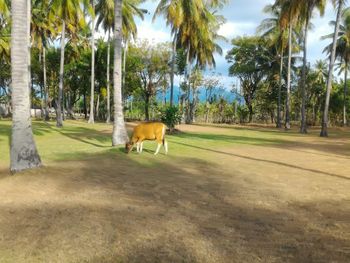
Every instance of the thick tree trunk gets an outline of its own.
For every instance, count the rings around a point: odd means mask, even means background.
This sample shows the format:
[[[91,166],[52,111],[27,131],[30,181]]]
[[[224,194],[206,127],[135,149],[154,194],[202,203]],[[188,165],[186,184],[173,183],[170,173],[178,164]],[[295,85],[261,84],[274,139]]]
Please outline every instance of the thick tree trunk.
[[[84,93],[84,100],[83,98],[84,106],[84,118],[87,119],[87,104],[86,97],[86,93]]]
[[[249,105],[246,106],[248,106],[249,114],[249,123],[251,123],[253,119],[253,107],[250,103]]]
[[[91,40],[91,82],[90,101],[90,113],[88,123],[94,124],[94,101],[95,81],[95,42],[94,38],[95,34],[95,16],[93,13],[92,18],[92,26],[91,33],[92,31]],[[93,12],[95,11],[94,4],[94,0],[92,0],[92,4]]]
[[[146,93],[145,100],[145,120],[148,121],[150,120],[149,113],[149,108],[150,96],[147,94]]]
[[[347,111],[346,107],[347,97],[347,80],[348,68],[348,64],[346,61],[345,65],[344,82],[344,94],[343,111],[343,126],[346,126],[347,124],[347,115],[346,111]]]
[[[287,81],[286,100],[285,120],[285,129],[290,129],[290,112],[291,108],[290,101],[290,97],[291,77],[291,66],[292,46],[292,25],[291,22],[289,26],[288,39],[288,62]]]
[[[122,40],[122,6],[122,0],[114,0],[115,5],[114,8],[115,19],[114,20],[114,70],[113,74],[114,86],[114,120],[112,140],[112,145],[114,146],[124,144],[129,141],[128,135],[126,129],[124,120],[122,100],[121,84],[122,80],[121,70]]]
[[[49,92],[47,84],[47,80],[46,65],[46,49],[44,45],[43,50],[43,80],[44,84],[45,100],[45,121],[48,121],[49,119]]]
[[[340,20],[344,4],[343,1],[338,1],[339,3],[338,7],[337,14],[335,29],[333,37],[332,49],[330,59],[328,75],[327,84],[327,88],[326,95],[325,104],[322,121],[322,128],[320,134],[321,137],[328,137],[328,116],[329,106],[330,96],[332,88],[333,74],[333,70],[335,58],[337,40],[338,36]]]
[[[283,76],[283,48],[282,46],[281,52],[280,65],[279,80],[278,97],[277,114],[277,122],[276,127],[278,128],[282,128],[281,113],[281,95]]]
[[[62,29],[61,44],[60,67],[59,80],[59,84],[58,99],[56,107],[56,126],[59,127],[63,127],[62,111],[61,109],[63,93],[64,70],[64,59],[65,39],[65,22],[66,21],[62,20]]]
[[[110,123],[110,31],[108,31],[108,40],[107,57],[107,114],[106,123]]]
[[[11,98],[12,102],[12,128],[10,154],[11,159],[10,168],[11,172],[15,173],[25,169],[41,166],[41,160],[37,150],[33,136],[30,115],[30,88],[28,80],[29,80],[29,58],[30,36],[29,32],[30,20],[30,1],[24,0],[14,0],[11,2],[12,14],[12,26],[11,49],[11,56],[12,90],[12,94]]]
[[[305,134],[307,133],[306,113],[306,76],[307,56],[307,40],[308,32],[309,20],[307,17],[305,23],[304,28],[304,38],[303,57],[303,66],[302,70],[301,87],[302,98],[301,113],[301,118],[300,133]]]

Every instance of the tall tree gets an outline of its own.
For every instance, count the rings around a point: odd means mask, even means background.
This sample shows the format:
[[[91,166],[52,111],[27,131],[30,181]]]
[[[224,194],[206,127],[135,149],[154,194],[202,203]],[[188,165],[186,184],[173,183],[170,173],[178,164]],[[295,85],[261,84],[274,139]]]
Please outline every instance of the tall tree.
[[[339,25],[339,29],[336,47],[336,52],[335,57],[340,61],[339,65],[339,69],[340,69],[339,73],[344,73],[344,84],[343,97],[344,95],[343,102],[343,126],[347,125],[347,118],[346,114],[347,110],[346,108],[347,96],[347,77],[350,64],[350,9],[348,8],[342,13],[341,21]],[[332,43],[326,47],[324,51],[330,55],[332,48]],[[323,39],[330,38],[334,38],[334,33],[322,37]],[[331,21],[330,24],[335,25],[337,21]]]
[[[90,111],[88,123],[94,123],[94,103],[95,83],[95,5],[94,0],[91,0],[91,6],[92,10],[91,19],[92,19],[91,24],[91,70],[91,82],[90,101]]]
[[[122,57],[122,0],[114,0],[114,67],[113,71],[114,93],[114,120],[112,140],[112,145],[114,146],[124,144],[129,141],[128,135],[126,129],[124,119],[122,100],[122,93],[121,89],[122,79],[121,63]]]
[[[291,100],[291,69],[292,49],[293,41],[292,43],[293,28],[298,20],[300,14],[301,8],[301,2],[298,0],[276,0],[274,6],[276,8],[280,8],[281,10],[279,21],[280,26],[282,30],[288,30],[288,57],[287,72],[286,95],[285,123],[285,129],[290,129],[290,122]]]
[[[59,83],[59,87],[56,114],[56,127],[63,127],[62,106],[63,93],[64,79],[64,57],[65,47],[66,29],[69,29],[70,33],[74,33],[78,28],[84,24],[84,16],[81,8],[82,0],[53,0],[51,7],[50,15],[60,20],[61,28],[61,36],[60,49],[61,55],[60,60]]]
[[[11,2],[12,14],[11,62],[12,66],[12,103],[13,109],[11,143],[11,159],[10,170],[13,172],[17,172],[26,169],[41,166],[41,160],[37,150],[33,136],[29,108],[30,110],[29,67],[30,27],[30,17],[31,11],[30,1],[24,0],[14,0]]]
[[[323,16],[325,9],[326,0],[302,0],[302,5],[300,5],[301,11],[301,17],[304,21],[304,30],[303,53],[303,62],[301,82],[302,103],[301,112],[301,118],[300,133],[307,133],[306,114],[306,78],[307,56],[307,50],[308,30],[310,25],[310,21],[312,16],[313,11],[316,7],[319,11],[321,16]]]
[[[276,128],[282,128],[282,119],[281,115],[282,107],[282,94],[283,80],[284,58],[284,52],[287,47],[288,37],[288,32],[284,29],[284,25],[280,23],[281,11],[281,7],[277,5],[266,5],[263,11],[272,15],[272,17],[264,19],[259,26],[257,30],[258,33],[262,33],[262,35],[266,40],[268,44],[276,49],[277,56],[279,57],[279,75],[278,79],[279,83],[278,90],[277,111],[277,115]]]
[[[96,25],[97,29],[101,24],[104,30],[104,31],[108,33],[108,41],[107,64],[107,115],[106,122],[109,123],[110,121],[110,32],[113,31],[114,23],[114,0],[99,0],[96,6],[96,15],[98,15]],[[125,50],[124,49],[123,72],[123,84],[125,81],[124,75],[125,77],[126,47],[126,43],[131,37],[135,39],[137,34],[137,27],[133,16],[138,16],[139,18],[144,19],[144,15],[148,10],[137,8],[138,5],[144,1],[142,0],[124,0],[122,3],[122,28]]]
[[[338,35],[341,16],[345,2],[347,0],[332,0],[333,4],[337,10],[337,14],[333,37],[332,46],[329,65],[326,94],[325,103],[322,121],[322,126],[320,134],[321,137],[328,137],[328,118],[329,104],[333,78],[333,71],[335,59],[336,51],[336,47]]]

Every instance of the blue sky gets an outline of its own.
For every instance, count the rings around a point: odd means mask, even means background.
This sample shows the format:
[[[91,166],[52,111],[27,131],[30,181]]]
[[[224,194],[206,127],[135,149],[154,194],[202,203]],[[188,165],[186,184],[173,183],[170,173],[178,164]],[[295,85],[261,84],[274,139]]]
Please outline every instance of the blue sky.
[[[263,7],[274,2],[271,0],[231,0],[220,12],[227,20],[220,30],[220,34],[230,40],[236,36],[251,35],[255,35],[257,27],[263,19],[269,16],[263,13]],[[312,22],[315,26],[309,34],[308,53],[308,60],[313,64],[318,59],[325,59],[326,56],[322,52],[324,48],[331,40],[320,40],[321,36],[331,33],[334,29],[328,25],[329,21],[335,20],[336,14],[332,6],[328,0],[325,14],[321,19],[316,11]],[[159,18],[152,24],[152,16],[159,1],[153,0],[149,0],[141,6],[150,11],[143,21],[137,20],[138,28],[138,39],[147,39],[151,42],[155,43],[160,42],[171,41],[170,32],[163,18]],[[225,59],[225,55],[230,48],[230,43],[221,42],[221,46],[224,51],[223,56],[215,55],[217,65],[214,71],[222,75],[222,83],[227,89],[231,89],[232,85],[236,82],[233,78],[228,76],[228,65]]]

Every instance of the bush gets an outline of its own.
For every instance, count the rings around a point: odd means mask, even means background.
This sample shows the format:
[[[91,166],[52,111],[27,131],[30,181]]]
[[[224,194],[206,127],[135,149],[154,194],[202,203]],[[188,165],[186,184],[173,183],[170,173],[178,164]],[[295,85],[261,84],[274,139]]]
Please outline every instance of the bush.
[[[249,112],[248,108],[244,105],[243,106],[239,105],[237,108],[237,116],[239,119],[240,123],[242,123],[246,122],[247,118],[248,118]]]
[[[173,130],[176,124],[180,123],[181,119],[181,113],[178,107],[176,106],[169,106],[167,107],[161,111],[161,121],[165,124],[167,125],[171,132]]]

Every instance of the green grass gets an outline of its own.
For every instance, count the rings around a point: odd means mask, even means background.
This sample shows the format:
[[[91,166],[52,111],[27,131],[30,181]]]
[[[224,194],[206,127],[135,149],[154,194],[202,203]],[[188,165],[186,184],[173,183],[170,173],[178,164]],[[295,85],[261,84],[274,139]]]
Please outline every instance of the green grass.
[[[76,159],[83,159],[95,153],[102,153],[110,155],[124,155],[123,146],[115,148],[111,147],[111,138],[112,126],[107,124],[101,123],[90,125],[82,121],[66,121],[63,128],[60,129],[55,126],[55,122],[51,122],[33,121],[33,130],[38,150],[44,163]],[[168,135],[167,139],[169,143],[170,153],[172,156],[195,155],[205,158],[205,149],[213,149],[243,145],[253,145],[280,144],[284,141],[276,138],[276,132],[262,132],[245,129],[222,129],[221,134],[205,133],[180,133],[173,135]],[[9,144],[11,128],[11,122],[8,120],[0,120],[0,140],[1,158],[0,165],[5,166],[9,166]],[[139,162],[152,165],[152,162],[149,164],[150,158],[156,147],[155,142],[145,142],[144,148],[145,154],[145,158],[135,158],[135,153],[132,153],[130,158],[134,158]]]
[[[233,126],[222,126],[218,127],[211,125],[207,127],[204,125],[197,125],[200,131],[192,132],[180,132],[173,135],[167,135],[167,139],[169,143],[169,148],[170,156],[177,157],[196,157],[206,160],[211,158],[210,153],[214,153],[219,149],[223,149],[233,147],[252,146],[280,146],[301,143],[303,138],[307,138],[318,137],[318,129],[310,130],[310,134],[301,136],[296,129],[287,132],[280,130],[268,128]],[[33,121],[33,130],[38,150],[44,164],[49,164],[53,162],[69,160],[79,160],[94,157],[94,154],[105,154],[111,156],[126,156],[124,152],[123,146],[117,147],[112,147],[111,137],[112,135],[112,126],[104,123],[88,124],[83,121],[65,121],[63,128],[57,128],[54,122]],[[9,167],[9,152],[11,125],[11,121],[7,120],[0,120],[0,146],[1,152],[0,167]],[[153,156],[156,146],[155,142],[146,141],[144,145],[144,153],[141,158],[134,152],[127,157],[146,166],[151,166],[156,163]],[[348,133],[338,129],[334,129],[330,131],[332,138],[348,136]],[[163,148],[160,155],[156,161],[163,160]],[[309,146],[305,142],[303,146]]]

